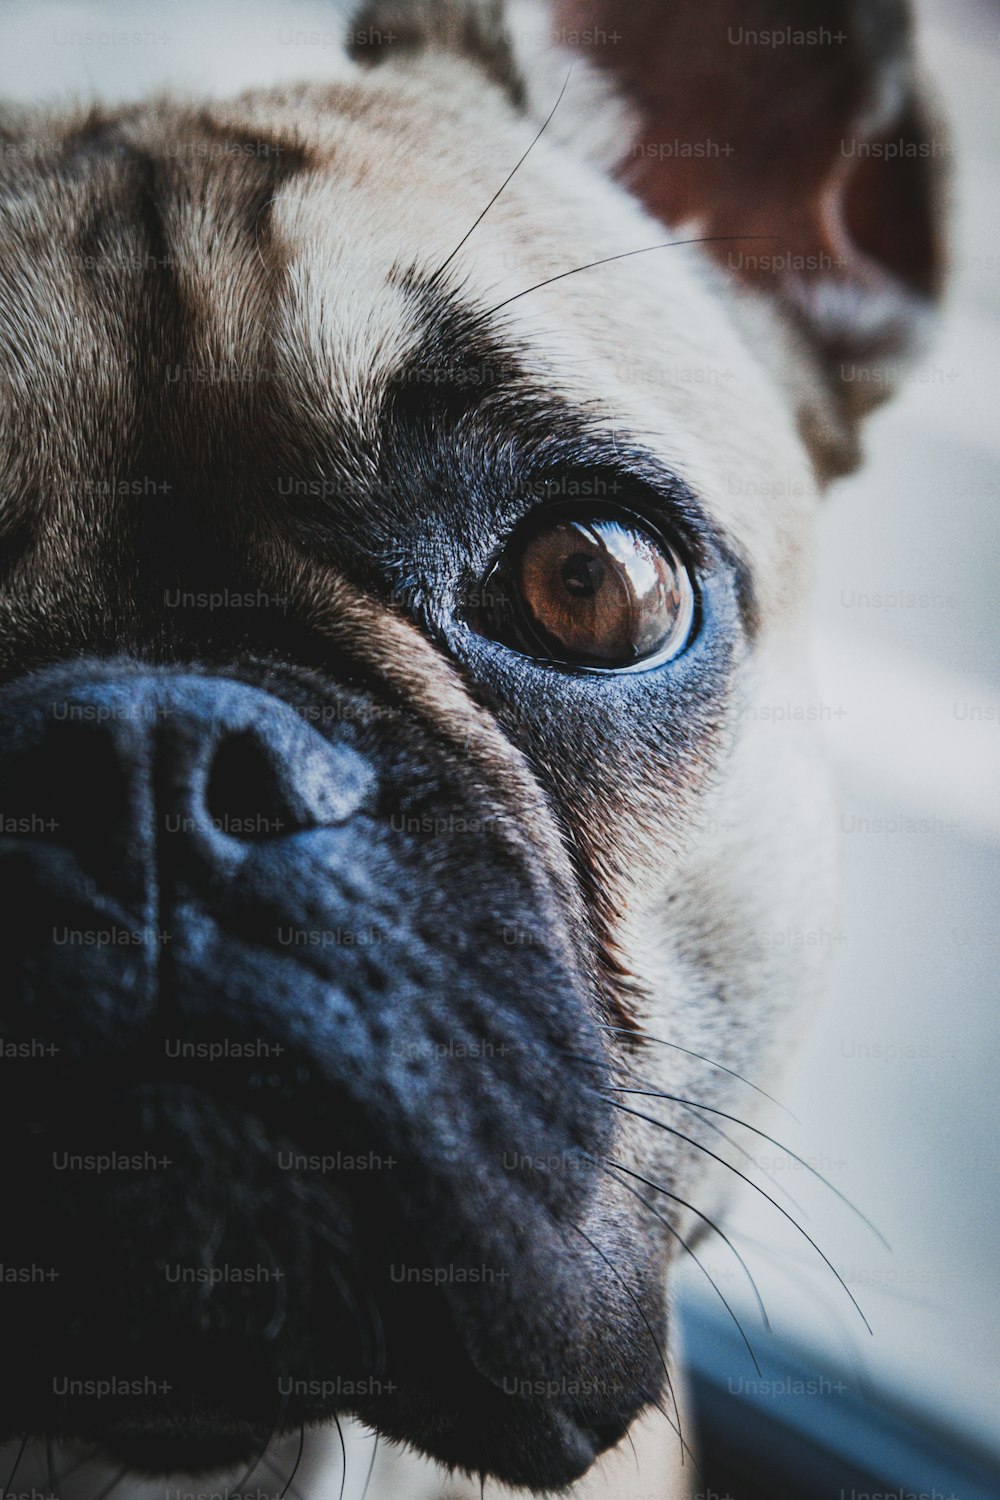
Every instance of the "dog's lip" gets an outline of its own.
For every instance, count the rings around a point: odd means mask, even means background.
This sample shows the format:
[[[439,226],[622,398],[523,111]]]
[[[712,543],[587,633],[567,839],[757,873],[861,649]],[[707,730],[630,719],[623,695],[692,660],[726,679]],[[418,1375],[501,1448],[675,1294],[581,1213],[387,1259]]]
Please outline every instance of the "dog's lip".
[[[511,1440],[523,1442],[527,1430],[533,1468],[506,1477],[509,1484],[556,1490],[584,1475],[601,1452],[620,1441],[628,1427],[620,1413],[590,1419],[569,1401],[518,1398],[502,1395],[494,1382],[483,1381],[462,1350],[451,1374],[451,1387],[432,1391],[434,1441],[424,1450],[450,1466],[471,1467],[463,1458],[448,1455],[453,1432],[460,1443],[465,1433],[487,1424],[501,1443],[505,1441],[509,1421]],[[228,1433],[221,1438],[211,1424],[203,1431],[178,1433],[174,1416],[150,1410],[134,1428],[92,1429],[86,1434],[120,1468],[123,1464],[147,1473],[207,1472],[231,1465],[245,1466],[258,1457],[262,1446],[261,1428],[247,1419],[241,1430],[239,1412],[231,1415]],[[422,1408],[416,1419],[404,1400],[398,1407],[387,1407],[377,1398],[341,1401],[305,1416],[305,1427],[328,1424],[341,1417],[357,1421],[385,1439],[424,1447],[427,1438],[416,1427],[427,1414]],[[301,1430],[301,1423],[288,1423],[277,1433],[280,1439]],[[201,1466],[191,1461],[192,1449],[202,1455]]]
[[[434,1292],[434,1327],[448,1326],[447,1358],[442,1357],[426,1401],[410,1392],[428,1378],[419,1348],[408,1349],[412,1334],[428,1327],[423,1313],[411,1325],[409,1305],[391,1308],[398,1339],[399,1376],[407,1387],[401,1399],[337,1394],[306,1415],[307,1422],[330,1420],[336,1414],[353,1415],[391,1439],[413,1442],[448,1463],[452,1448],[458,1455],[466,1429],[482,1415],[499,1450],[508,1442],[535,1456],[523,1462],[551,1464],[544,1477],[555,1486],[572,1480],[621,1434],[599,1400],[581,1410],[570,1395],[516,1394],[504,1389],[503,1348],[489,1349],[495,1298],[479,1308],[473,1289],[450,1287]],[[144,1055],[125,1051],[102,1061],[96,1079],[90,1063],[73,1069],[71,1088],[35,1107],[33,1125],[44,1141],[78,1150],[79,1120],[114,1118],[117,1131],[121,1115],[136,1123],[150,1099],[157,1130],[156,1102],[179,1090],[219,1112],[224,1129],[235,1115],[251,1123],[272,1158],[280,1143],[308,1153],[315,1150],[316,1103],[322,1104],[322,1077],[303,1110],[287,1110],[279,1089],[266,1084],[252,1090],[243,1087],[249,1074],[266,1074],[270,1063],[241,1060],[235,1068],[164,1064],[162,1044]],[[151,1403],[115,1433],[100,1429],[108,1414],[98,1411],[88,1416],[86,1438],[100,1443],[118,1458],[165,1473],[184,1469],[177,1413],[150,1397]],[[269,1418],[257,1403],[256,1389],[275,1389],[267,1349],[247,1346],[247,1394],[229,1387],[233,1406],[228,1415],[220,1405],[217,1431],[228,1433],[219,1443],[240,1445],[240,1457],[249,1461],[262,1442],[261,1423]],[[381,1244],[385,1228],[395,1234],[397,1174],[389,1181],[351,1180],[346,1202],[362,1226],[361,1244]],[[226,1371],[206,1344],[204,1369],[219,1367],[221,1388],[225,1390]],[[204,1423],[204,1442],[212,1441],[213,1423]],[[222,1445],[218,1458],[227,1460],[235,1450]],[[352,1357],[343,1353],[345,1375],[351,1372]],[[537,1310],[525,1304],[533,1323],[537,1323]],[[323,1177],[323,1186],[337,1187],[333,1179]],[[534,1482],[527,1470],[518,1482]],[[294,1067],[286,1052],[280,1063]],[[409,1222],[398,1219],[401,1234]]]
[[[228,1460],[189,1471],[165,1468],[160,1475],[155,1467],[129,1463],[111,1447],[76,1439],[56,1440],[28,1439],[22,1448],[20,1439],[0,1449],[0,1474],[7,1476],[10,1497],[63,1495],[66,1500],[92,1500],[93,1495],[130,1494],[134,1500],[164,1500],[164,1495],[192,1492],[191,1476],[204,1474],[209,1483],[196,1485],[207,1495],[229,1495],[232,1487],[244,1480],[242,1488],[231,1490],[235,1497],[253,1495],[279,1500],[286,1482],[298,1460],[299,1431],[275,1436],[265,1450],[262,1438],[253,1454],[245,1457],[242,1448]],[[163,1478],[182,1478],[185,1483],[165,1489]],[[251,1479],[247,1481],[248,1470],[256,1458]]]
[[[413,1443],[443,1462],[474,1467],[482,1462],[482,1450],[468,1447],[468,1433],[489,1430],[489,1451],[517,1455],[518,1472],[502,1475],[511,1483],[557,1489],[587,1471],[597,1455],[623,1435],[625,1428],[598,1403],[581,1408],[571,1395],[512,1394],[493,1369],[474,1357],[469,1337],[448,1298],[434,1288],[423,1331],[433,1325],[436,1369],[428,1369],[425,1341],[401,1330],[403,1343],[391,1351],[388,1367],[344,1368],[349,1377],[371,1375],[364,1393],[351,1392],[318,1398],[294,1413],[295,1423],[331,1422],[336,1415],[352,1416],[392,1441]],[[251,1343],[235,1356],[244,1375],[243,1389],[230,1384],[231,1361],[210,1338],[200,1348],[178,1345],[181,1356],[200,1372],[199,1389],[220,1400],[196,1425],[188,1422],[189,1400],[154,1394],[142,1399],[130,1417],[122,1411],[112,1423],[109,1404],[97,1401],[88,1412],[72,1400],[75,1438],[101,1446],[118,1464],[149,1473],[206,1473],[231,1464],[249,1464],[259,1451],[275,1413],[271,1404],[277,1367],[270,1364],[268,1347]],[[151,1370],[173,1382],[174,1365],[162,1363],[159,1343],[131,1346],[129,1361],[110,1360],[109,1371],[126,1374],[132,1369]],[[41,1432],[52,1413],[50,1397],[36,1411]],[[386,1395],[388,1381],[397,1382],[399,1394]],[[178,1392],[191,1386],[183,1370]],[[82,1371],[92,1370],[92,1360],[85,1360]],[[394,1317],[386,1331],[398,1327]]]
[[[124,1425],[94,1426],[75,1435],[58,1439],[58,1473],[74,1473],[88,1463],[91,1481],[94,1467],[104,1470],[107,1477],[147,1476],[176,1477],[217,1476],[221,1473],[243,1474],[279,1449],[287,1448],[291,1457],[304,1429],[297,1424],[269,1434],[247,1424],[242,1431],[235,1420],[221,1437],[217,1429],[178,1432],[176,1418],[150,1410],[134,1428]],[[597,1456],[624,1436],[625,1426],[586,1423],[576,1415],[548,1402],[525,1403],[538,1429],[537,1441],[545,1459],[533,1458],[530,1463],[544,1462],[545,1472],[524,1471],[511,1481],[519,1487],[557,1489],[577,1479],[591,1467]],[[328,1414],[319,1425],[332,1424],[335,1417],[355,1420],[388,1441],[411,1441],[395,1422],[383,1427],[376,1415],[346,1405]],[[33,1451],[42,1473],[51,1473],[52,1439],[46,1435],[25,1439],[29,1462]],[[438,1460],[448,1463],[447,1457],[439,1451]],[[463,1415],[458,1421],[465,1426],[469,1419]]]
[[[443,1303],[440,1309],[441,1344],[447,1357],[443,1382],[427,1378],[421,1352],[415,1351],[416,1362],[403,1369],[398,1398],[381,1394],[388,1376],[368,1380],[371,1397],[319,1402],[274,1425],[274,1414],[241,1402],[222,1381],[210,1380],[193,1403],[185,1387],[175,1395],[152,1395],[133,1405],[130,1414],[110,1414],[108,1402],[70,1403],[61,1416],[60,1445],[97,1449],[118,1471],[164,1475],[204,1475],[233,1467],[243,1469],[259,1457],[269,1432],[278,1438],[343,1416],[353,1418],[388,1440],[414,1443],[444,1463],[474,1469],[481,1461],[459,1451],[470,1432],[489,1431],[491,1450],[523,1452],[517,1472],[504,1475],[509,1483],[543,1489],[559,1488],[584,1474],[599,1454],[623,1437],[627,1425],[619,1413],[586,1412],[570,1398],[543,1399],[504,1394],[475,1369]],[[37,1412],[41,1421],[28,1423],[34,1438],[47,1441],[45,1417],[53,1417],[49,1402]],[[191,1361],[200,1368],[213,1352],[211,1344],[191,1352]],[[135,1354],[139,1367],[154,1367],[152,1346]]]

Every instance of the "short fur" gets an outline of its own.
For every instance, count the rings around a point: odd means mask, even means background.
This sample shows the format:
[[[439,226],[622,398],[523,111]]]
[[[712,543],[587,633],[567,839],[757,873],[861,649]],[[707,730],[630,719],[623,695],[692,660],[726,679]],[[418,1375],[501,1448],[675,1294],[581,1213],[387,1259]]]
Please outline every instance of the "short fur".
[[[818,238],[831,221],[837,132],[893,129],[891,106],[871,101],[891,72],[895,113],[916,131],[904,29],[896,6],[823,6],[850,46],[781,56],[782,81],[820,66],[828,87],[798,173],[761,207],[755,166],[789,125],[744,101],[739,121],[700,121],[670,81],[683,60],[689,8],[596,5],[591,24],[621,29],[621,48],[589,49],[577,6],[386,4],[358,13],[353,65],[345,82],[68,115],[10,110],[0,168],[0,673],[0,785],[10,833],[0,848],[8,963],[5,1039],[49,1038],[61,1049],[8,1093],[5,1204],[31,1195],[4,1258],[48,1262],[67,1219],[77,1225],[54,1292],[26,1298],[6,1335],[5,1434],[96,1439],[124,1461],[163,1472],[250,1462],[266,1431],[350,1414],[434,1458],[380,1479],[385,1494],[473,1495],[479,1471],[519,1487],[613,1500],[630,1492],[631,1426],[646,1489],[681,1494],[675,1398],[665,1375],[667,1270],[695,1219],[699,1166],[690,1108],[663,1100],[626,1115],[618,1088],[642,1085],[725,1109],[734,1097],[727,1068],[761,1076],[787,1048],[789,1021],[822,984],[816,950],[781,947],[768,934],[820,927],[831,893],[826,785],[811,726],[776,733],[773,712],[808,683],[802,623],[819,486],[858,455],[845,358],[896,365],[938,282],[935,232],[904,268],[859,188],[850,223],[867,225],[827,279]],[[537,502],[539,476],[610,478],[657,510],[693,560],[701,594],[699,635],[681,658],[645,674],[571,674],[512,651],[478,632],[475,597],[505,539]],[[175,1391],[160,1403],[51,1402],[51,1370],[149,1367],[154,1349]],[[285,1050],[267,1106],[246,1093],[261,1068],[165,1067],[168,1038],[264,1040]],[[730,275],[722,246],[637,250],[699,235],[770,235],[816,253],[818,272]],[[285,1286],[209,1298],[160,1284],[157,1266],[212,1258],[284,1265]],[[51,1154],[71,1139],[95,1150],[156,1148],[177,1165],[124,1186],[55,1175]],[[265,781],[281,814],[281,837],[164,836],[162,819],[259,806]],[[636,144],[738,130],[735,162],[697,173],[635,155]],[[275,1171],[275,1151],[331,1147],[403,1164],[368,1179]],[[418,1267],[491,1267],[503,1280],[397,1294],[388,1271],[402,1257]],[[310,927],[379,931],[373,953],[283,952],[277,931]],[[52,944],[52,930],[89,923],[107,931],[166,929],[169,939],[75,953]],[[396,1390],[278,1403],[277,1381],[330,1372]],[[932,224],[932,184],[916,175],[885,203]],[[741,68],[717,32],[699,37],[733,90]],[[253,598],[246,609],[167,605],[223,589]],[[781,25],[795,7],[760,6],[759,24]]]

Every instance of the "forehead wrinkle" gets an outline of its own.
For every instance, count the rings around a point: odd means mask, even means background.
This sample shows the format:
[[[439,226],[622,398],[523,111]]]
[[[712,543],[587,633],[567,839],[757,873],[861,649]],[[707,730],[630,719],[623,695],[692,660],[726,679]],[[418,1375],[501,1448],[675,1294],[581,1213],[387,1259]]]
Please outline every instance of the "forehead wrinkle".
[[[273,356],[285,398],[295,414],[295,436],[306,447],[289,453],[290,460],[326,478],[334,465],[347,497],[367,491],[377,476],[384,402],[394,379],[404,370],[423,336],[420,318],[411,300],[393,281],[397,245],[376,231],[351,193],[338,194],[335,186],[308,196],[282,194],[274,205],[275,233],[282,237],[287,260],[282,292],[276,311]]]
[[[308,156],[298,147],[287,146],[291,159],[260,162],[253,158],[228,163],[187,161],[183,149],[198,147],[203,133],[206,145],[244,144],[244,136],[199,117],[188,132],[186,121],[179,120],[158,161],[158,184],[162,197],[160,208],[174,287],[177,313],[182,315],[193,345],[202,350],[206,359],[221,365],[240,360],[246,351],[265,343],[270,306],[274,296],[282,257],[271,233],[271,204],[282,183],[290,176],[308,168]]]
[[[68,561],[73,543],[95,544],[115,505],[111,499],[94,499],[93,482],[128,468],[137,446],[143,400],[134,352],[141,308],[125,282],[126,271],[112,264],[104,234],[113,234],[123,263],[140,259],[147,252],[149,226],[143,214],[126,214],[122,204],[141,167],[134,157],[112,159],[99,152],[77,164],[71,155],[68,176],[61,173],[67,143],[58,138],[48,142],[42,168],[20,183],[4,204],[0,236],[0,388],[6,434],[1,460],[6,500],[17,500],[22,516],[31,511],[47,523],[37,531],[40,544],[53,543]],[[104,275],[93,275],[84,269],[84,253],[99,246]]]

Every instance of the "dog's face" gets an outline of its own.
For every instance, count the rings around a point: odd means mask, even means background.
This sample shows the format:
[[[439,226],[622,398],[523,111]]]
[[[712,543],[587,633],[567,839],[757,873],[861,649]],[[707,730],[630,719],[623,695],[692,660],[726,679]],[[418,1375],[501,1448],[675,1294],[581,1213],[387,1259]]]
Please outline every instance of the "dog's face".
[[[764,192],[753,161],[772,162],[741,110],[748,201],[722,155],[731,107],[683,85],[674,20],[633,16],[618,51],[579,62],[548,129],[480,220],[560,93],[568,56],[488,11],[415,37],[407,6],[364,18],[371,55],[346,65],[344,82],[202,108],[165,102],[116,114],[8,119],[0,210],[3,616],[0,710],[6,1263],[54,1270],[6,1309],[2,1408],[7,1431],[84,1436],[147,1468],[195,1469],[247,1457],[269,1431],[349,1412],[447,1462],[535,1488],[568,1482],[665,1391],[665,1283],[698,1167],[690,1104],[626,1096],[631,1087],[717,1105],[740,1072],[785,1044],[778,1023],[815,985],[802,949],[770,939],[813,926],[827,887],[822,786],[808,732],[772,732],[796,689],[816,479],[851,461],[858,401],[837,360],[895,357],[932,267],[902,257],[888,228],[828,277],[751,266],[746,256],[806,244],[827,255],[808,207],[844,175],[822,143]],[[876,135],[897,121],[871,108],[897,39],[853,35],[824,96]],[[686,157],[636,155],[634,142],[693,140],[696,127],[718,132],[701,180]],[[694,234],[784,234],[778,245],[685,246],[574,268]],[[916,219],[927,210],[923,179],[870,197]],[[653,46],[661,57],[663,118],[640,79]],[[798,62],[811,89],[834,64],[808,47]],[[134,1380],[104,1400],[74,1381]],[[616,155],[632,164],[633,194],[607,168]],[[864,224],[869,196],[855,190],[850,224]]]

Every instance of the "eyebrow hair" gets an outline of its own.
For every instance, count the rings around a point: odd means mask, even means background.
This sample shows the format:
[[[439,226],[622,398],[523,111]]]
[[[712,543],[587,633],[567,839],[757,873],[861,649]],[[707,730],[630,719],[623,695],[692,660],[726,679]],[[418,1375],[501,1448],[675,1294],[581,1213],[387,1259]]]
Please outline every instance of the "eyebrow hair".
[[[475,408],[487,392],[512,392],[529,381],[529,375],[520,352],[494,334],[484,323],[478,310],[466,307],[455,293],[440,284],[433,274],[413,266],[393,268],[388,281],[412,300],[415,322],[421,334],[409,358],[392,379],[397,394],[410,388],[436,394],[439,403],[455,417]]]
[[[179,289],[169,273],[173,264],[171,228],[184,201],[183,189],[191,161],[205,164],[203,168],[232,222],[241,225],[251,251],[266,261],[274,255],[272,228],[273,206],[278,190],[295,176],[314,167],[314,156],[304,141],[214,119],[208,108],[159,120],[154,107],[138,105],[107,113],[95,107],[65,134],[50,164],[51,175],[78,180],[101,174],[105,191],[82,223],[77,242],[78,262],[86,269],[105,230],[113,236],[130,222],[142,234],[153,264],[163,272],[171,300],[177,302]]]

